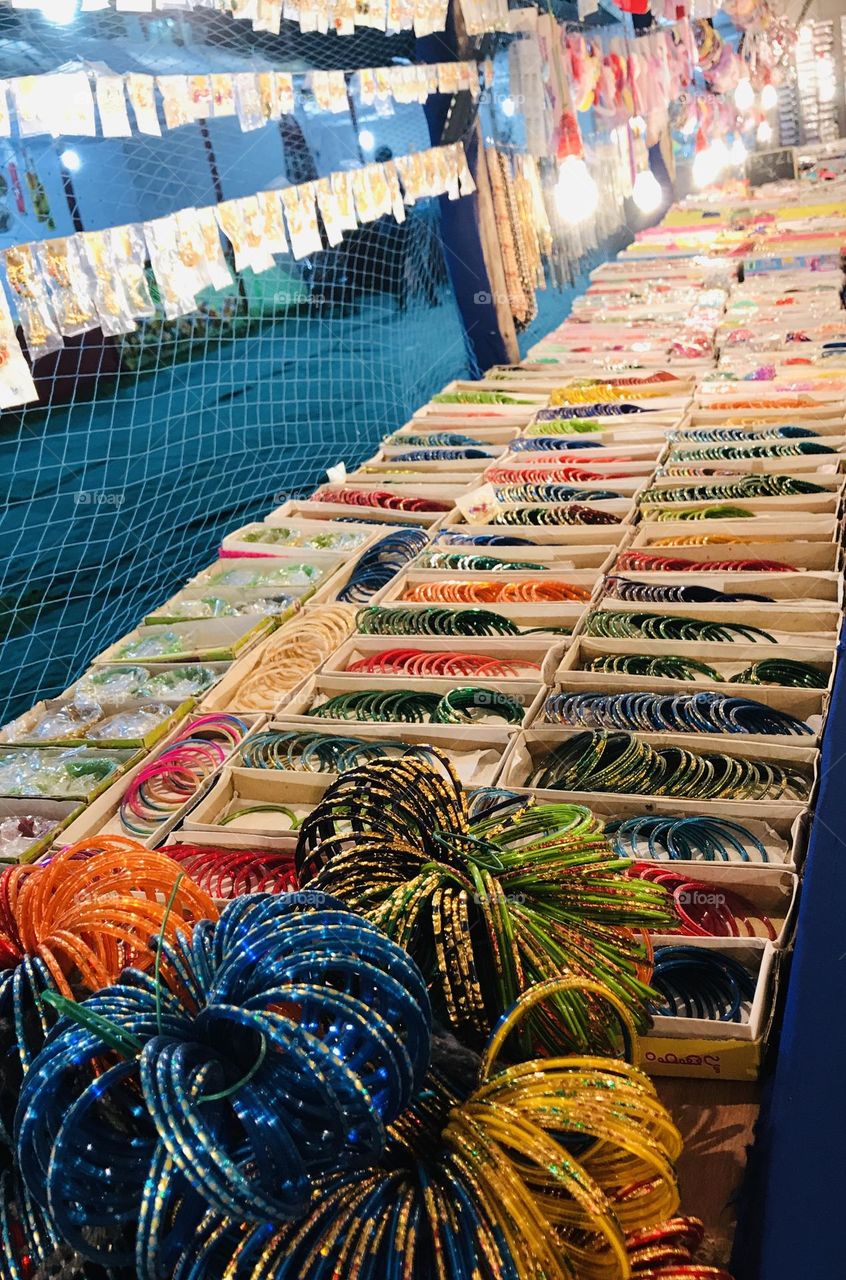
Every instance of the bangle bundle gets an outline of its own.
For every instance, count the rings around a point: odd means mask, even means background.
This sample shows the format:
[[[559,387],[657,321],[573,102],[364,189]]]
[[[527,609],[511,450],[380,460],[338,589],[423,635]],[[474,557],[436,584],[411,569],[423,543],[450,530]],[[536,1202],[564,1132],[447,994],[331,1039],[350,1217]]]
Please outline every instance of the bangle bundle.
[[[695,508],[651,507],[643,504],[641,511],[643,519],[660,522],[710,520],[721,519],[741,519],[754,518],[755,513],[746,508],[725,504],[720,505],[711,505]],[[660,497],[666,500],[666,491],[660,491]],[[673,542],[665,545],[675,545]]]
[[[496,486],[497,501],[504,503],[542,503],[546,504],[559,503],[585,503],[620,499],[622,495],[619,492],[607,489],[594,489],[580,488],[564,484],[547,483],[527,484],[501,483]]]
[[[550,572],[550,565],[528,561],[498,559],[492,556],[453,552],[435,551],[419,557],[415,566],[420,569],[446,569],[473,572]]]
[[[356,630],[363,635],[487,636],[520,634],[520,628],[510,619],[493,611],[478,609],[425,608],[418,610],[393,607],[371,606],[360,611],[356,618]]]
[[[748,1021],[749,1010],[755,994],[755,978],[741,963],[729,955],[695,947],[670,946],[656,949],[653,983],[661,998],[653,1003],[654,1013],[667,1017],[685,1017],[738,1023]]]
[[[818,438],[818,433],[809,428],[798,425],[787,425],[781,426],[771,423],[760,431],[748,430],[741,427],[733,427],[687,428],[683,431],[669,432],[668,438],[672,444],[682,441],[695,441],[700,443],[763,440],[785,438]]]
[[[726,819],[695,816],[680,818],[644,814],[606,824],[606,835],[619,855],[636,859],[701,861],[769,861],[765,845],[743,825]]]
[[[791,476],[763,473],[752,473],[732,483],[691,485],[674,488],[655,487],[644,491],[641,496],[641,503],[658,502],[721,501],[735,499],[752,499],[821,493],[826,492],[825,486]]]
[[[362,490],[335,486],[331,486],[314,493],[312,500],[327,503],[336,503],[401,511],[426,513],[445,512],[451,510],[453,504],[441,500],[420,498],[396,494],[389,490]]]
[[[809,736],[814,732],[808,724],[791,715],[754,700],[705,690],[692,693],[629,692],[619,693],[594,693],[588,692],[552,693],[544,702],[544,714],[547,721],[576,727],[670,733],[701,733]]]
[[[617,639],[641,638],[645,639],[714,642],[734,642],[740,639],[777,643],[776,638],[760,628],[733,622],[726,622],[683,616],[607,610],[597,610],[587,616],[584,626],[585,634],[590,636]]]
[[[478,1040],[528,985],[562,972],[594,979],[607,985],[639,1016],[648,976],[648,956],[635,930],[667,919],[661,895],[629,896],[627,887],[636,882],[620,876],[628,863],[617,861],[589,810],[574,805],[525,806],[471,822],[464,794],[445,760],[440,768],[408,757],[400,761],[378,761],[342,775],[302,825],[296,854],[300,886],[328,893],[374,921],[418,960],[436,997],[436,1011],[465,1039]],[[529,1040],[555,1054],[568,1044],[582,1049],[616,1043],[619,1027],[593,999],[560,1000],[529,1018]]]
[[[585,666],[586,671],[679,680],[692,680],[703,679],[720,683],[723,678],[715,669],[693,658],[683,658],[676,655],[606,654],[589,661]]]
[[[609,512],[575,502],[564,505],[557,505],[536,507],[528,506],[520,506],[495,512],[489,519],[491,525],[536,525],[547,526],[570,525],[619,525],[622,518]],[[587,500],[596,499],[597,495],[590,493]]]
[[[185,843],[167,845],[161,852],[183,867],[194,883],[216,900],[229,899],[251,894],[282,893],[297,889],[293,857],[291,853],[261,849],[235,849]]]
[[[395,648],[384,650],[348,664],[346,672],[390,676],[456,676],[463,677],[475,675],[490,678],[507,678],[531,675],[541,670],[538,664],[521,658],[499,658],[460,651]]]
[[[307,731],[301,732],[266,731],[250,738],[244,745],[241,755],[244,767],[305,772],[324,772],[341,773],[373,760],[385,757],[401,757],[407,754],[426,759],[431,755],[433,749],[424,745],[414,746],[398,740],[383,741]]]
[[[489,580],[476,581],[458,580],[442,580],[435,582],[416,583],[406,587],[401,598],[412,602],[485,603],[540,603],[570,601],[586,602],[591,598],[591,592],[587,588],[556,579],[520,579],[513,581]]]
[[[373,925],[315,894],[241,898],[225,906],[218,923],[204,922],[174,946],[160,939],[157,950],[167,957],[179,979],[176,990],[134,972],[69,1012],[28,1072],[19,1101],[15,1135],[20,1168],[28,1190],[55,1232],[96,1265],[137,1264],[139,1274],[165,1274],[153,1266],[156,1252],[180,1254],[207,1210],[244,1222],[284,1221],[304,1214],[323,1171],[359,1171],[380,1158],[387,1143],[386,1127],[406,1109],[423,1083],[430,1051],[430,1014],[425,985],[413,961]],[[107,1163],[90,1159],[92,1145],[111,1154]]]
[[[438,532],[434,540],[451,545],[498,546],[533,546],[532,540],[509,534],[490,534],[468,535],[449,529]]]
[[[374,595],[388,584],[428,543],[427,535],[422,530],[414,528],[401,528],[387,535],[367,550],[355,567],[350,579],[338,593],[337,599],[343,603],[360,604],[368,602]]]
[[[675,870],[649,863],[634,863],[628,874],[664,886],[671,895],[678,923],[673,932],[702,937],[763,937],[775,942],[777,931],[771,919],[742,896],[715,882],[694,880]]]
[[[736,683],[759,685],[779,685],[785,687],[812,689],[823,689],[827,687],[828,681],[825,673],[810,664],[790,659],[766,659],[754,663],[731,678]]]
[[[425,691],[373,690],[359,690],[334,696],[307,711],[308,716],[331,719],[363,721],[458,724],[493,718],[512,724],[521,724],[526,711],[519,701],[495,689],[480,687],[455,688],[442,695]]]
[[[445,432],[435,432],[406,435],[397,432],[385,438],[386,445],[393,447],[430,447],[437,450],[439,456],[443,447],[473,446],[482,443],[475,437],[459,433]]]
[[[305,611],[273,633],[261,648],[259,661],[232,693],[231,703],[246,711],[274,710],[283,694],[293,689],[304,679],[311,675],[343,642],[354,631],[356,612],[350,605],[337,604],[317,607]]]
[[[660,1224],[631,1233],[626,1241],[631,1267],[632,1280],[732,1280],[730,1274],[722,1268],[696,1262],[695,1257],[704,1239],[704,1226],[699,1220],[687,1217],[672,1219]]]
[[[164,856],[121,836],[102,836],[70,846],[43,864],[5,867],[0,874],[0,1046],[3,1062],[3,1088],[0,1103],[0,1137],[8,1143],[14,1106],[21,1080],[40,1048],[53,1020],[52,1011],[44,1002],[44,992],[56,992],[67,999],[76,999],[115,980],[125,966],[150,967],[148,939],[162,930],[171,941],[186,923],[217,916],[212,899]]]
[[[765,595],[746,593],[726,593],[700,584],[644,582],[614,575],[604,578],[604,593],[615,598],[628,601],[658,603],[733,603],[740,602],[771,603],[773,598]]]
[[[578,462],[578,457],[571,459],[569,455],[575,451],[587,449],[595,450],[606,449],[602,443],[590,440],[578,440],[568,441],[563,447],[560,435],[538,435],[532,436],[528,434],[517,438],[509,443],[509,451],[518,453],[527,452],[555,452],[559,454],[555,461],[567,462],[572,460]],[[615,462],[628,459],[623,459],[609,455],[607,461]]]
[[[591,730],[574,734],[549,752],[530,772],[525,785],[542,789],[682,797],[698,799],[775,800],[783,798],[804,799],[809,794],[810,782],[797,770],[766,761],[718,752],[695,752],[679,746],[652,746],[649,741],[632,733]]]
[[[616,475],[592,471],[575,465],[563,466],[512,467],[498,466],[488,468],[484,474],[484,479],[488,482],[496,485],[559,484],[598,481],[620,477],[622,473]]]
[[[818,454],[829,455],[836,454],[836,450],[817,441],[803,440],[788,443],[751,444],[747,446],[735,445],[715,445],[708,447],[688,449],[673,447],[669,456],[668,462],[684,462],[755,459],[760,458],[782,458]]]
[[[237,717],[226,714],[214,714],[200,717],[190,723],[182,734],[140,770],[128,784],[120,805],[120,820],[124,829],[132,835],[147,836],[195,795],[205,781],[228,757],[249,731],[249,726]]]
[[[755,559],[736,559],[708,561],[698,561],[679,557],[665,556],[633,549],[620,552],[617,558],[616,568],[626,571],[697,572],[797,572],[794,566],[778,561]]]
[[[392,455],[391,462],[440,462],[457,460],[490,459],[495,456],[488,450],[477,447],[465,447],[461,448],[416,448],[400,454]]]

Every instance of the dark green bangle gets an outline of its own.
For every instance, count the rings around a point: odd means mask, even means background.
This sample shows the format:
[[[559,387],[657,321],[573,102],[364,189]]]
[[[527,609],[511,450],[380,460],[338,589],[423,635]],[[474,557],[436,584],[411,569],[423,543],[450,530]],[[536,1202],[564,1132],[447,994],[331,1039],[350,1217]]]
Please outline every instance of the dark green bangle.
[[[596,610],[585,618],[584,633],[589,636],[617,639],[641,638],[665,641],[733,642],[740,638],[756,641],[763,640],[773,644],[778,643],[774,636],[762,629],[737,623],[723,622],[686,616],[606,610]]]
[[[826,674],[809,664],[789,659],[766,659],[755,663],[732,677],[733,682],[738,683],[814,689],[823,689],[827,687],[828,681]]]

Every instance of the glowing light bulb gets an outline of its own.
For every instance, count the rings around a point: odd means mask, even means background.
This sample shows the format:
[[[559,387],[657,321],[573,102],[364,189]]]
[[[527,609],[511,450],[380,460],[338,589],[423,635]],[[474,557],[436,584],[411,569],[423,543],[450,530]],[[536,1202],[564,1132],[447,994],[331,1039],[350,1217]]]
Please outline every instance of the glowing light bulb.
[[[826,103],[834,101],[837,93],[836,77],[833,59],[829,56],[823,56],[816,61],[817,96],[820,103]]]
[[[650,170],[644,170],[637,174],[633,187],[633,200],[638,209],[645,214],[651,214],[659,209],[663,200],[663,192],[659,182]]]
[[[705,149],[696,155],[693,165],[693,181],[699,188],[715,183],[730,160],[729,152],[724,142],[718,139]]]
[[[764,146],[768,145],[772,141],[773,133],[772,126],[765,120],[759,124],[756,133],[756,139],[759,145]]]
[[[733,142],[729,152],[731,164],[737,167],[744,165],[747,156],[747,150],[741,138],[736,137]]]
[[[776,87],[772,84],[767,83],[763,88],[761,92],[761,106],[764,111],[771,111],[778,105],[778,93]]]
[[[743,78],[739,82],[735,90],[735,103],[739,111],[747,111],[751,109],[754,104],[755,94],[751,82],[748,78]]]
[[[646,130],[646,123],[643,117],[639,115],[631,116],[629,123],[632,130],[638,134],[643,134]]]
[[[691,113],[686,120],[680,131],[684,136],[689,137],[695,133],[698,127],[698,119],[696,113]]]
[[[368,129],[362,129],[358,135],[358,141],[362,150],[366,152],[373,151],[375,147],[375,138],[373,133]]]
[[[512,98],[506,95],[502,100],[500,105],[503,115],[509,118],[513,117],[515,113],[515,104]]]
[[[77,172],[81,167],[82,162],[78,152],[71,148],[67,148],[60,153],[60,161],[64,168],[71,172]]]
[[[42,0],[38,7],[43,17],[53,24],[62,26],[69,25],[77,15],[77,0]]]
[[[588,219],[595,211],[598,204],[599,194],[597,186],[588,169],[584,159],[574,156],[569,156],[561,163],[555,190],[555,201],[558,212],[564,221],[572,225],[576,225]]]

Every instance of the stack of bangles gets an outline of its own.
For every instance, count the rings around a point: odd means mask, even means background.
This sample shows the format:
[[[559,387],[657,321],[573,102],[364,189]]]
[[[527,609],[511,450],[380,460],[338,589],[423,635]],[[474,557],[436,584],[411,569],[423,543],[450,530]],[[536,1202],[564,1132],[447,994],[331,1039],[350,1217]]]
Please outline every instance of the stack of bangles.
[[[753,800],[806,799],[810,790],[810,780],[795,769],[743,756],[710,751],[696,752],[677,745],[653,747],[648,740],[631,733],[594,730],[576,733],[552,748],[530,772],[524,785],[535,788],[585,792],[655,795],[702,800],[708,799]]]
[[[606,424],[586,418],[553,416],[540,419],[525,428],[525,438],[529,439],[533,445],[537,440],[547,436],[566,436],[574,434],[595,434],[603,432],[606,428]],[[519,438],[510,444],[512,449],[519,448],[520,442]]]
[[[359,690],[334,696],[304,713],[310,716],[331,719],[361,721],[458,724],[493,718],[516,724],[522,723],[526,710],[517,700],[495,689],[480,687],[455,688],[444,694],[410,690]]]
[[[772,603],[774,598],[765,595],[748,593],[727,593],[698,584],[686,583],[666,583],[638,581],[619,576],[607,576],[603,583],[604,594],[627,601],[661,603],[735,603],[739,602]]]
[[[598,488],[594,489],[580,488],[568,485],[548,483],[530,484],[516,484],[502,483],[496,486],[497,501],[504,503],[585,503],[620,499],[622,495],[617,491]]]
[[[636,691],[616,693],[571,692],[550,694],[543,705],[546,721],[575,727],[670,733],[749,734],[771,736],[812,736],[814,731],[806,722],[762,703],[720,692],[666,693]]]
[[[415,602],[478,603],[537,603],[571,601],[585,602],[591,599],[591,591],[585,588],[556,579],[527,580],[522,579],[514,581],[488,581],[443,580],[434,582],[416,583],[406,588],[400,598]]]
[[[655,487],[644,491],[640,500],[644,504],[651,502],[707,502],[740,499],[752,499],[822,493],[827,491],[825,486],[790,476],[759,473],[745,476],[733,483],[691,485],[674,488]]]
[[[410,648],[391,648],[365,657],[348,664],[345,671],[384,676],[440,677],[449,676],[479,676],[487,678],[511,678],[531,675],[540,671],[539,664],[522,659],[509,659],[449,650],[425,650]]]
[[[530,547],[534,545],[530,539],[522,538],[515,534],[480,534],[474,535],[464,534],[453,529],[447,529],[439,531],[435,536],[434,541],[446,543],[451,546],[467,545],[478,546],[506,546],[510,547],[521,546]]]
[[[120,806],[120,820],[124,829],[132,835],[146,837],[194,796],[207,778],[219,768],[249,732],[249,726],[242,720],[229,714],[211,714],[192,721],[181,735],[138,772],[128,784]]]
[[[403,435],[397,432],[386,438],[385,443],[391,447],[432,447],[439,452],[445,447],[452,447],[468,445],[472,446],[484,443],[475,437],[458,433],[442,432]]]
[[[651,507],[644,504],[641,508],[642,519],[660,522],[709,520],[720,519],[753,519],[756,513],[746,508],[724,504],[725,505],[708,505],[696,508]]]
[[[770,685],[793,688],[826,689],[828,682],[826,674],[811,664],[791,659],[762,660],[731,674],[722,674],[712,667],[696,659],[674,655],[622,654],[606,654],[586,662],[583,670],[615,674],[679,680],[705,680],[739,684]]]
[[[653,547],[687,547],[717,545],[733,545],[750,542],[750,536],[742,533],[732,534],[723,534],[713,533],[699,534],[691,531],[684,534],[652,539],[649,544]],[[776,535],[765,535],[755,532],[754,539],[755,544],[783,543],[783,538]]]
[[[677,929],[668,931],[703,937],[763,937],[775,942],[779,933],[769,916],[757,908],[744,897],[715,882],[697,880],[663,866],[646,863],[633,863],[629,870],[630,875],[663,886],[672,897],[678,924]]]
[[[222,900],[253,894],[271,893],[276,894],[295,890],[297,886],[293,853],[263,849],[237,849],[186,843],[179,843],[164,847],[160,852],[183,867],[194,883],[216,900]]]
[[[399,529],[390,533],[366,550],[355,567],[350,578],[338,593],[337,598],[342,603],[365,604],[392,580],[429,542],[425,531],[412,527]]]
[[[399,758],[408,755],[428,760],[434,750],[426,745],[412,745],[396,740],[384,741],[308,731],[298,732],[267,731],[255,735],[245,743],[241,757],[244,767],[256,769],[278,769],[293,772],[315,772],[342,773],[374,760],[385,758]]]
[[[592,440],[582,440],[568,441],[564,446],[560,437],[568,433],[563,431],[558,435],[525,435],[509,442],[509,450],[514,453],[541,453],[554,452],[558,455],[552,462],[580,461],[577,457],[571,458],[570,453],[585,449],[597,450],[606,448],[602,443]],[[614,463],[621,461],[628,461],[629,459],[608,455],[607,461]],[[553,427],[557,424],[544,424],[544,429]],[[584,431],[582,424],[576,430]]]
[[[603,510],[573,502],[567,505],[557,505],[537,507],[521,506],[496,512],[489,518],[490,525],[533,525],[546,526],[569,525],[617,525],[621,523],[621,517]],[[591,494],[589,499],[595,499],[597,495]]]
[[[704,443],[716,442],[751,441],[784,438],[818,438],[818,433],[807,427],[796,425],[783,425],[770,424],[760,431],[748,430],[742,427],[730,427],[688,428],[683,431],[668,432],[668,439],[673,444],[685,441]]]
[[[704,816],[665,817],[654,814],[641,814],[606,824],[605,834],[620,856],[636,859],[693,861],[750,861],[769,862],[766,845],[745,826],[727,819]]]
[[[714,445],[710,447],[687,449],[675,447],[671,451],[667,460],[667,464],[704,461],[737,460],[802,456],[814,454],[836,454],[836,450],[817,441],[800,440],[792,443],[755,444],[744,447],[739,445]]]
[[[531,561],[500,559],[490,556],[467,553],[433,551],[419,557],[415,563],[415,569],[444,569],[471,572],[549,572],[552,566]]]
[[[484,480],[495,485],[526,484],[563,484],[575,482],[583,482],[600,481],[625,477],[625,472],[617,473],[597,472],[575,465],[524,467],[508,467],[499,465],[488,468],[484,474]]]
[[[311,675],[352,633],[355,627],[356,610],[350,605],[337,604],[317,607],[301,613],[270,636],[257,651],[258,660],[249,673],[231,694],[233,703],[245,711],[274,710],[283,694],[293,689],[305,678]]]
[[[364,635],[439,636],[464,636],[526,635],[542,632],[570,633],[570,628],[554,626],[522,629],[509,618],[494,611],[482,609],[456,609],[432,607],[419,609],[395,607],[371,606],[360,611],[356,619],[356,631]]]
[[[693,946],[669,946],[656,949],[652,984],[661,997],[652,1004],[653,1011],[657,1016],[691,1018],[738,1023],[747,1022],[756,987],[756,977],[735,958],[724,953]]]
[[[615,568],[622,571],[661,572],[766,572],[770,573],[797,572],[795,567],[784,562],[758,559],[737,559],[700,561],[679,557],[666,556],[634,549],[623,551],[618,555]]]
[[[740,639],[778,644],[776,638],[762,629],[737,623],[682,616],[608,610],[591,612],[585,620],[584,629],[586,635],[614,639],[642,638],[656,640],[735,642]]]
[[[704,1226],[700,1220],[685,1217],[672,1219],[655,1227],[638,1230],[627,1236],[626,1243],[629,1254],[632,1280],[732,1280],[731,1275],[723,1268],[696,1262],[695,1256],[704,1239]]]
[[[340,503],[348,505],[380,508],[400,511],[425,513],[446,512],[452,510],[452,503],[434,499],[419,498],[397,494],[389,490],[363,490],[334,486],[319,490],[310,500],[327,503]]]
[[[393,455],[390,461],[397,462],[437,462],[459,460],[490,459],[496,456],[488,450],[476,447],[451,447],[445,448],[425,447],[412,449],[407,452]]]

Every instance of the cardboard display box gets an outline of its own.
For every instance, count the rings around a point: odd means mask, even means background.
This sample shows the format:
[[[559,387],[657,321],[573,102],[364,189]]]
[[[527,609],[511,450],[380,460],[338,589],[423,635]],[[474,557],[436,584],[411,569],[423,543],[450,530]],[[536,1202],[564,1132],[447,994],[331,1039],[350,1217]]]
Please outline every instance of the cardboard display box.
[[[375,722],[336,718],[327,719],[307,714],[310,710],[341,694],[367,690],[399,691],[397,680],[365,674],[332,675],[323,673],[306,681],[285,704],[285,718],[319,731],[319,726],[328,723],[345,724],[354,737],[358,724]],[[499,680],[470,677],[426,678],[405,677],[400,683],[402,691],[416,691],[443,696],[457,689],[472,686],[481,691],[490,691],[493,695],[502,692],[525,709],[520,726],[525,727],[531,722],[540,703],[541,686],[537,680],[513,680],[506,689],[501,689]],[[505,721],[495,713],[487,714],[481,706],[482,715],[466,722],[466,726],[501,726],[507,729],[518,727]]]
[[[237,655],[250,647],[274,628],[276,622],[272,618],[247,616],[177,623],[167,626],[139,626],[109,647],[93,660],[94,666],[167,664],[171,667],[188,663],[231,662]],[[179,637],[182,647],[179,653],[168,652],[160,655],[125,653],[127,646],[172,637]]]
[[[31,842],[17,858],[7,858],[5,854],[0,854],[0,865],[7,862],[18,863],[29,863],[37,860],[57,839],[62,831],[78,815],[82,812],[83,806],[82,802],[71,800],[52,800],[33,797],[27,798],[0,798],[0,823],[9,818],[19,818],[29,816],[38,817],[53,821],[56,825],[45,835]]]

